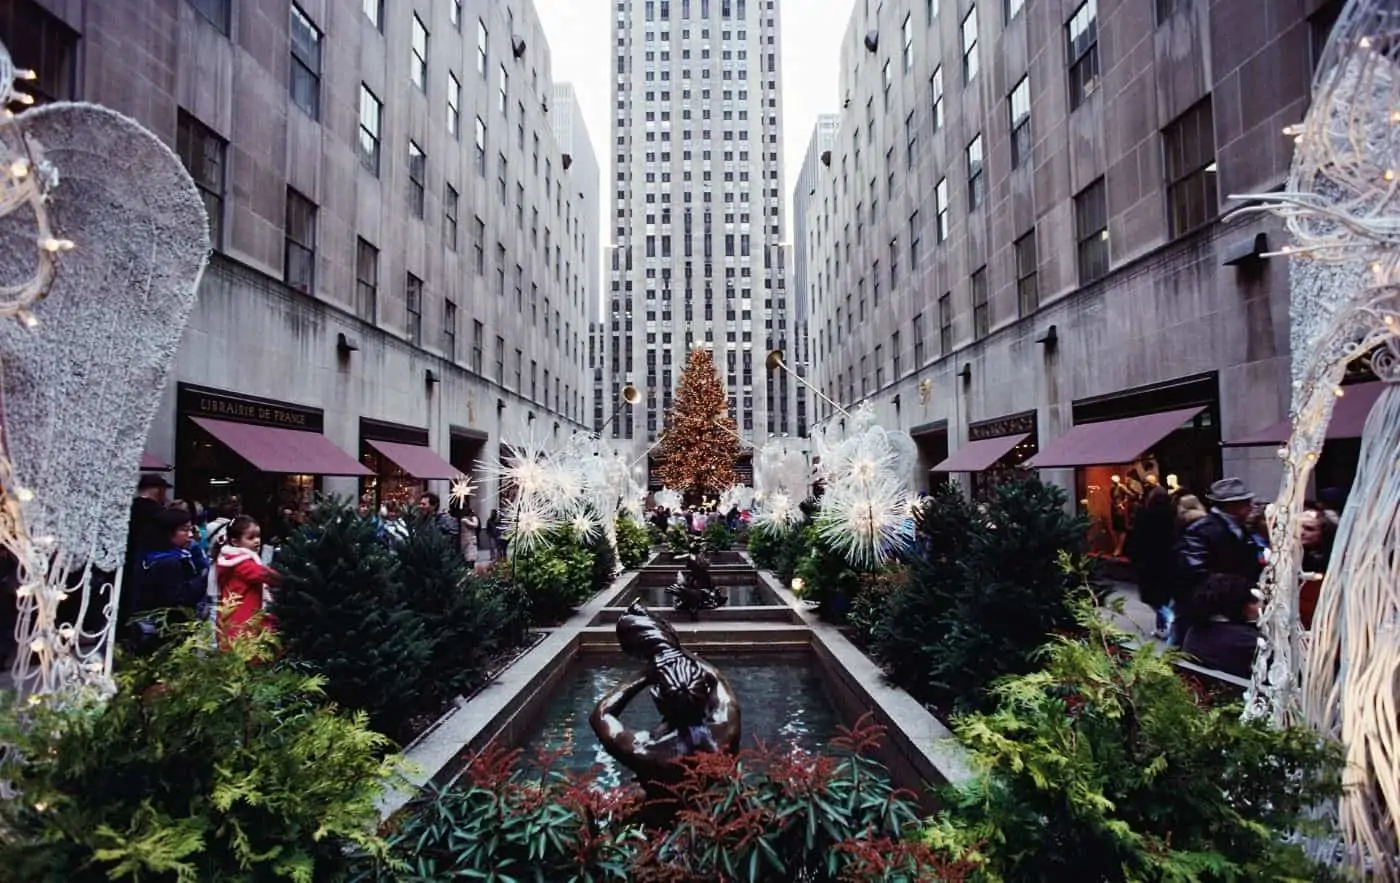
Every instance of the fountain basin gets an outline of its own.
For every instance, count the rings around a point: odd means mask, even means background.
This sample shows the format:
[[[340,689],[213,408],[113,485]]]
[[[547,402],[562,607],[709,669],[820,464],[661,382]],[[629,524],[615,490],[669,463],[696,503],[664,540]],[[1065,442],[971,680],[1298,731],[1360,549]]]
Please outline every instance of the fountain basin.
[[[770,747],[793,745],[809,751],[823,751],[841,719],[826,686],[825,673],[813,653],[789,650],[785,652],[709,653],[703,656],[722,671],[741,700],[743,747],[753,747],[758,739]],[[538,713],[538,723],[522,745],[526,763],[541,750],[554,751],[568,746],[570,753],[559,758],[554,768],[582,774],[597,766],[597,784],[611,788],[631,782],[631,774],[606,752],[588,722],[598,697],[641,672],[641,664],[617,653],[587,652],[580,654]],[[652,701],[642,695],[626,711],[623,720],[636,729],[650,729],[661,723]]]

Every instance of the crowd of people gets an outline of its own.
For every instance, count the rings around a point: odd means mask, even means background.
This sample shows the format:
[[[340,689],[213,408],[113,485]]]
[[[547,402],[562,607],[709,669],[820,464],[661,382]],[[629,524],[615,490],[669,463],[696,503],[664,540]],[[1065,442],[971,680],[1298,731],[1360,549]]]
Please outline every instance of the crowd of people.
[[[265,542],[262,525],[241,510],[236,496],[209,510],[197,503],[166,499],[172,485],[159,474],[144,474],[140,478],[131,509],[127,557],[119,608],[120,636],[127,648],[138,652],[158,640],[160,617],[213,622],[217,613],[223,642],[251,628],[275,628],[275,619],[267,612],[281,577],[273,567],[278,545]],[[460,506],[444,512],[438,494],[427,492],[418,501],[420,516],[432,519],[444,535],[460,546],[467,561],[480,563],[484,539],[486,561],[506,549],[498,514],[493,510],[484,527],[470,507]],[[400,506],[386,506],[376,512],[370,499],[361,499],[360,515],[373,517],[381,540],[397,543],[408,536],[405,519],[410,513]],[[305,517],[286,516],[279,539],[305,524]]]
[[[717,507],[692,506],[674,509],[658,506],[649,510],[647,514],[647,521],[664,534],[669,528],[676,527],[695,533],[701,533],[714,524],[721,524],[731,531],[737,531],[740,526],[748,522],[749,512],[741,511],[737,505],[731,507],[728,512],[720,512]]]
[[[1213,483],[1204,503],[1188,493],[1173,497],[1165,488],[1153,487],[1138,512],[1124,550],[1135,570],[1141,599],[1156,611],[1156,636],[1179,648],[1202,666],[1248,678],[1258,643],[1257,621],[1260,605],[1259,580],[1271,554],[1265,507],[1239,478],[1227,478]],[[1329,490],[1308,504],[1300,527],[1304,552],[1300,612],[1304,628],[1308,628],[1344,501],[1338,492]]]

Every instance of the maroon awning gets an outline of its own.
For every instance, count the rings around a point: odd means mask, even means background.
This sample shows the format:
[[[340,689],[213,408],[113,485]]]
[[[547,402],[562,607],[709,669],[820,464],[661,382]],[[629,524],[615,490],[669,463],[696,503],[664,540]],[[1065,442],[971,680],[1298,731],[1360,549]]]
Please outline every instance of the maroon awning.
[[[336,447],[320,433],[282,428],[230,422],[194,416],[194,422],[255,468],[265,473],[334,476],[358,476],[373,474],[352,457]]]
[[[430,448],[425,446],[374,440],[366,440],[369,445],[374,448],[409,475],[420,480],[429,480],[438,479],[453,480],[463,473],[454,467]]]
[[[1204,406],[1077,425],[1064,435],[1054,440],[1025,464],[1028,468],[1059,468],[1130,463],[1157,443],[1203,411]]]
[[[931,468],[931,472],[949,473],[956,472],[981,472],[994,465],[1028,437],[1029,433],[972,441],[958,449],[942,462]]]
[[[1383,389],[1383,384],[1379,382],[1370,382],[1343,387],[1344,395],[1334,403],[1331,419],[1325,435],[1326,439],[1348,439],[1361,437],[1367,417]],[[1292,419],[1286,419],[1267,428],[1237,439],[1223,442],[1222,447],[1280,446],[1286,444],[1292,433]]]
[[[170,471],[174,468],[169,464],[154,456],[144,451],[141,456],[140,467],[140,472],[163,472]]]

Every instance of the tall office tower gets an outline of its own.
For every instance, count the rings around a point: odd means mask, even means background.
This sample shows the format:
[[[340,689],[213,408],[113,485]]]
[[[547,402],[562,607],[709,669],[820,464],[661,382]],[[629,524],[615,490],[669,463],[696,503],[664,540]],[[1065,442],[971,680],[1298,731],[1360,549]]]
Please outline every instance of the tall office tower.
[[[631,382],[642,388],[642,401],[634,408],[625,408],[610,428],[611,437],[631,441],[638,455],[658,438],[690,347],[712,346],[740,433],[755,443],[791,427],[783,400],[787,379],[763,380],[766,350],[787,344],[790,302],[781,236],[783,228],[779,12],[777,0],[616,0],[614,23],[614,181],[607,312],[610,415],[624,384]]]
[[[808,322],[813,294],[810,288],[816,281],[809,276],[808,263],[816,231],[807,229],[807,216],[812,200],[816,199],[818,167],[829,168],[832,150],[836,144],[840,127],[840,114],[819,114],[813,128],[793,192],[793,235],[792,240],[793,260],[790,265],[794,282],[792,289],[794,341],[789,360],[802,378],[806,378],[811,367]],[[797,434],[805,438],[812,414],[808,409],[809,391],[797,383],[794,396]]]
[[[602,297],[602,221],[599,204],[602,192],[599,161],[573,83],[553,83],[549,105],[549,116],[555,141],[561,153],[561,164],[574,191],[564,193],[580,207],[579,225],[571,232],[574,248],[585,257],[582,271],[584,298],[582,316],[589,329],[589,372],[595,368],[593,332]],[[579,378],[578,389],[590,397],[581,413],[591,414],[594,407],[595,384]],[[601,348],[597,365],[601,366]]]

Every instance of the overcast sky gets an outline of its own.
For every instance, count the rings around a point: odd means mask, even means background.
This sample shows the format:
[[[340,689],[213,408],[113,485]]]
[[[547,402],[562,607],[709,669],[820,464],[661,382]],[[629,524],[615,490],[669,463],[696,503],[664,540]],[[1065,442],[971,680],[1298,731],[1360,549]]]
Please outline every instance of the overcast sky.
[[[781,0],[781,26],[784,178],[783,200],[790,215],[792,190],[817,113],[837,111],[837,68],[834,62],[855,0]],[[600,211],[604,215],[601,227],[605,244],[611,241],[607,216],[612,171],[611,128],[612,16],[613,0],[534,0],[550,45],[554,80],[574,83],[584,112],[590,138],[601,165],[603,188]],[[788,217],[783,241],[790,241],[792,218]]]

